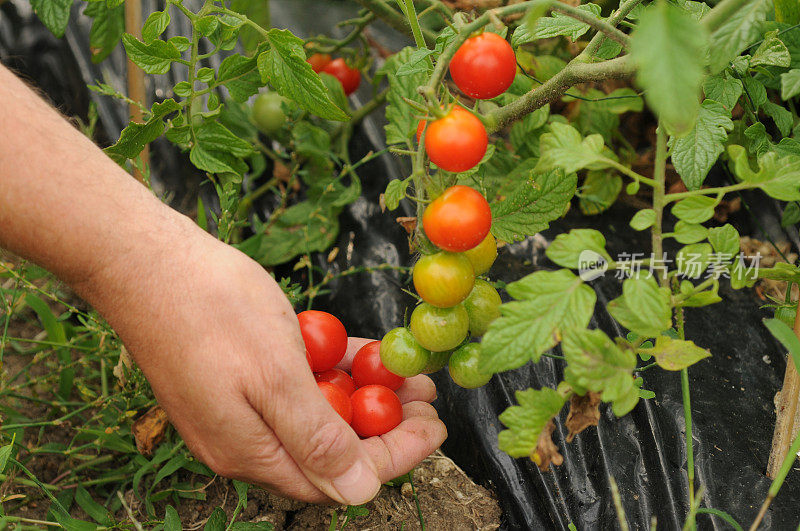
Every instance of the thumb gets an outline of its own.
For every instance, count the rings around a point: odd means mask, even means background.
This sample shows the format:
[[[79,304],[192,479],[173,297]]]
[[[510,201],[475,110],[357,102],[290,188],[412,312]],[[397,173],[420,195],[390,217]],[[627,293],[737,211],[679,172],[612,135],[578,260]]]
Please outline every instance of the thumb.
[[[357,435],[330,405],[319,390],[302,352],[298,350],[289,357],[295,362],[283,365],[279,379],[282,389],[261,411],[268,415],[267,421],[284,447],[310,482],[334,500],[349,505],[360,505],[372,499],[377,493],[381,486],[376,467]]]

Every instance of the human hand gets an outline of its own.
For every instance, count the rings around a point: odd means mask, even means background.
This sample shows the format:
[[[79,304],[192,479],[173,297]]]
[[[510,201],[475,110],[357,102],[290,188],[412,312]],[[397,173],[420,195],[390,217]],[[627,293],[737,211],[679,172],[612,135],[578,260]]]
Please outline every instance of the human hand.
[[[219,474],[263,486],[273,493],[310,502],[334,501],[357,505],[373,498],[382,483],[409,471],[443,442],[447,432],[430,403],[437,394],[431,379],[421,375],[407,380],[397,393],[403,403],[404,422],[384,436],[361,440],[323,398],[310,371],[294,311],[275,281],[258,264],[231,248],[204,237],[202,245],[187,251],[190,256],[162,255],[168,261],[147,277],[131,282],[137,287],[132,295],[98,293],[95,298],[149,380],[158,399],[193,453]],[[354,354],[369,339],[350,338],[343,368],[348,368]],[[116,278],[115,286],[129,284],[124,279]]]

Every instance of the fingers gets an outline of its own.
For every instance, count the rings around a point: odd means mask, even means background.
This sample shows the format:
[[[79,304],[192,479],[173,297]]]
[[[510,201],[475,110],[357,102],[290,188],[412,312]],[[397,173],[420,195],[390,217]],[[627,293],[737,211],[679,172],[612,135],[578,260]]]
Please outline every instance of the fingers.
[[[348,337],[348,347],[345,355],[341,362],[335,367],[350,372],[353,358],[360,348],[369,343],[376,340],[356,337]]]
[[[431,405],[424,402],[410,402],[403,405],[404,419],[397,428],[379,437],[372,437],[361,442],[376,465],[381,482],[385,482],[408,472],[440,446],[447,436],[447,432],[443,423],[439,420],[435,410]]]
[[[435,400],[437,396],[436,388],[432,380],[427,375],[418,375],[407,379],[396,392],[402,403],[417,401],[427,402],[431,402]]]

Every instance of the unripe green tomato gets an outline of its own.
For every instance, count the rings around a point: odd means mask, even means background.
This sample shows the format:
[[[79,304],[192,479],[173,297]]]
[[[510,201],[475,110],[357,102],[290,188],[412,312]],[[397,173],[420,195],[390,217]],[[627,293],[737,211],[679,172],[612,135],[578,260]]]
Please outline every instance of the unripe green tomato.
[[[464,302],[464,306],[468,314],[469,320],[469,331],[474,336],[481,336],[486,333],[489,326],[496,318],[500,316],[500,306],[502,302],[497,290],[489,283],[480,279],[476,279],[475,285],[471,293]]]
[[[463,301],[469,294],[474,284],[474,275],[472,266],[464,253],[439,252],[435,254],[422,256],[414,266],[413,275],[413,280],[416,291],[426,303],[441,308],[450,308]]]
[[[254,122],[260,131],[269,136],[273,136],[278,133],[286,122],[286,116],[282,108],[283,102],[288,101],[280,95],[274,92],[259,94],[254,103],[252,109]]]
[[[403,327],[399,327],[389,331],[383,338],[380,345],[380,355],[381,361],[387,370],[396,375],[407,378],[420,374],[429,362],[430,353],[419,344],[409,330]]]
[[[490,231],[482,242],[475,247],[464,252],[463,253],[470,262],[473,267],[475,277],[487,273],[497,257],[497,246],[495,238]]]
[[[492,374],[488,374],[479,370],[479,360],[481,347],[479,343],[468,343],[455,351],[451,357],[448,365],[451,378],[458,385],[465,388],[472,389],[485,385],[491,378]]]
[[[427,303],[421,303],[413,312],[410,319],[409,328],[414,337],[421,346],[433,352],[440,352],[453,349],[463,342],[468,332],[469,318],[463,304],[449,308],[438,308]]]
[[[450,358],[452,351],[444,351],[442,352],[431,352],[429,361],[427,365],[422,372],[424,374],[431,374],[437,372],[446,366]]]

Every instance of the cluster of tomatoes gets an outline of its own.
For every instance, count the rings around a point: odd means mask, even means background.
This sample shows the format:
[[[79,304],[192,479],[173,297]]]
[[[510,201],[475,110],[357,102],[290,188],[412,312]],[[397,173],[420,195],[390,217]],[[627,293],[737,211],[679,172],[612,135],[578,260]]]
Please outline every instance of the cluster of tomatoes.
[[[402,420],[403,413],[401,402],[395,392],[406,379],[388,371],[380,360],[381,341],[375,341],[368,343],[359,349],[352,361],[350,374],[336,366],[342,362],[347,350],[348,338],[345,328],[339,319],[327,312],[308,310],[297,315],[306,349],[306,356],[320,390],[330,404],[360,437],[379,436],[395,428]]]
[[[361,79],[361,75],[359,70],[348,65],[343,58],[334,59],[328,54],[313,54],[306,60],[311,65],[314,72],[318,73],[323,72],[333,76],[341,83],[345,94],[349,96],[358,88]]]

